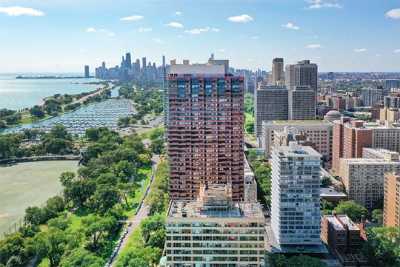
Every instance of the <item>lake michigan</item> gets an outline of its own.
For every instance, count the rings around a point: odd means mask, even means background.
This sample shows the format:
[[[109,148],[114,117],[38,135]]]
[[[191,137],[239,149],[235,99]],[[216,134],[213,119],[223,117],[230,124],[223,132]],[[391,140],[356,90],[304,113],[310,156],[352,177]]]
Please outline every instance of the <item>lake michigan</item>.
[[[91,91],[96,89],[101,85],[87,84],[85,83],[100,81],[94,78],[84,79],[16,79],[17,75],[30,76],[48,75],[55,76],[80,76],[76,74],[42,74],[44,73],[37,74],[33,74],[0,74],[0,109],[4,108],[17,110],[19,109],[28,108],[42,103],[43,98],[57,94],[78,94],[78,93]]]

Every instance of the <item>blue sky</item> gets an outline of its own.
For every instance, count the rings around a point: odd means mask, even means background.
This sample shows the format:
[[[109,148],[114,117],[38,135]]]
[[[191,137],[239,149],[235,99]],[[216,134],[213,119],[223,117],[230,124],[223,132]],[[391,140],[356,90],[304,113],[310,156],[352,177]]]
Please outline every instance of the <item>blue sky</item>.
[[[0,72],[81,71],[84,64],[89,64],[92,68],[105,60],[108,65],[119,64],[121,55],[127,51],[133,52],[133,58],[147,56],[148,60],[160,63],[162,53],[169,59],[175,58],[179,61],[186,58],[196,62],[204,62],[213,51],[217,58],[229,58],[233,67],[270,69],[272,57],[285,57],[285,64],[304,59],[310,59],[319,64],[321,71],[400,71],[400,0],[112,0],[0,0]]]

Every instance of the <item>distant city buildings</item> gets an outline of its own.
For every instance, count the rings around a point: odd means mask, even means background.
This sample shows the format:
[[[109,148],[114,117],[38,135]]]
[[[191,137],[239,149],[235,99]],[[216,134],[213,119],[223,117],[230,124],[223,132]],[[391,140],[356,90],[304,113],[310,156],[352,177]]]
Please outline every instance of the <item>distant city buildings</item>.
[[[363,148],[381,148],[393,151],[400,152],[400,124],[396,123],[368,123],[358,120],[352,120],[349,118],[344,117],[339,120],[334,122],[332,151],[333,149],[332,158],[332,167],[333,171],[338,172],[341,158],[357,158],[362,157]]]
[[[399,173],[392,172],[394,173],[385,173],[384,190],[384,203],[383,222],[384,226],[391,227],[400,227],[400,177]]]
[[[361,91],[361,99],[363,103],[364,106],[373,106],[382,102],[383,96],[383,90],[378,88],[362,88]]]
[[[321,155],[310,147],[301,146],[292,141],[288,146],[275,147],[273,151],[271,163],[272,167],[272,190],[271,227],[277,246],[284,251],[284,247],[309,246],[317,246],[321,245],[320,234],[320,159]]]
[[[272,72],[271,81],[272,85],[278,86],[282,86],[285,84],[284,67],[284,59],[282,58],[274,58],[272,64]]]
[[[132,57],[131,53],[127,53],[122,57],[120,65],[115,66],[113,67],[107,68],[105,62],[101,63],[103,64],[95,70],[95,77],[99,79],[106,79],[126,81],[130,80],[134,80],[144,85],[159,84],[161,85],[165,76],[165,65],[160,66],[156,66],[156,64],[149,62],[147,66],[146,56],[142,58],[142,65],[140,65],[140,59],[138,59],[134,62],[132,61]]]
[[[90,78],[90,70],[88,65],[85,65],[84,68],[84,77],[86,78]]]
[[[387,79],[389,80],[385,80],[384,88],[385,92],[385,95],[387,95],[391,93],[389,92],[396,91],[400,90],[400,79]]]

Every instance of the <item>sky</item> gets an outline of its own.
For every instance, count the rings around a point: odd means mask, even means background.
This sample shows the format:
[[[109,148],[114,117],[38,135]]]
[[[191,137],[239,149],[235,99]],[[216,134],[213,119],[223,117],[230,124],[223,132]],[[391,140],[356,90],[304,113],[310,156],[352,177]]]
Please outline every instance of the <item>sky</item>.
[[[285,63],[292,63],[304,59],[309,59],[318,64],[320,71],[400,71],[400,0],[0,0],[0,72],[83,72],[83,65],[88,64],[93,69],[104,61],[110,66],[119,64],[124,53],[130,51],[134,59],[146,56],[148,61],[160,63],[163,53],[167,59],[188,59],[192,62],[205,62],[213,52],[216,58],[228,58],[234,68],[266,69],[270,71],[272,59],[276,57],[284,57]]]

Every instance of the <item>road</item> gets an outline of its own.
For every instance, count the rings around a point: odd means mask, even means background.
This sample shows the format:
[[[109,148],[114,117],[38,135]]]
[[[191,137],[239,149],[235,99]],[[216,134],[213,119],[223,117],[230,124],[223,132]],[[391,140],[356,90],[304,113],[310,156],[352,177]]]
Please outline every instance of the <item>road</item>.
[[[145,204],[145,200],[148,195],[150,191],[151,186],[154,180],[156,170],[158,165],[160,161],[160,156],[154,155],[152,159],[153,164],[152,165],[152,171],[151,180],[139,205],[136,215],[128,219],[127,224],[128,226],[123,234],[122,238],[116,247],[109,262],[104,266],[108,267],[115,266],[116,260],[119,254],[124,248],[127,245],[129,238],[133,232],[140,224],[142,220],[148,217],[149,211],[149,207]]]

